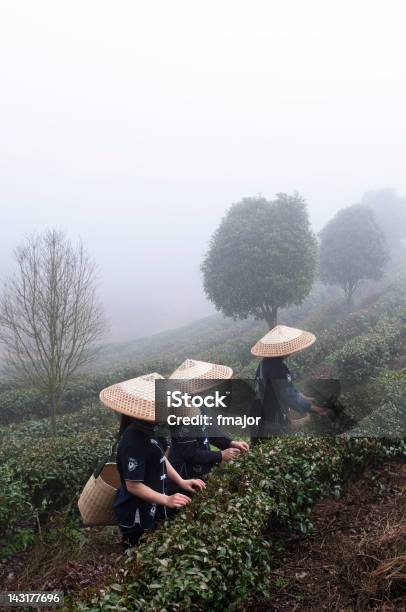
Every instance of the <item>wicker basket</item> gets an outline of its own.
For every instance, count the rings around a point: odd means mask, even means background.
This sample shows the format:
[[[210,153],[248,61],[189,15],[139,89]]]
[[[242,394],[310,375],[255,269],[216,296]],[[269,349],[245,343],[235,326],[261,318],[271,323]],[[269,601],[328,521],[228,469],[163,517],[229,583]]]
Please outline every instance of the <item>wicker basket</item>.
[[[120,477],[116,463],[105,463],[101,470],[92,475],[86,484],[79,498],[78,503],[79,510],[84,524],[88,526],[115,525],[116,521],[113,511],[113,504],[117,489],[120,485]]]

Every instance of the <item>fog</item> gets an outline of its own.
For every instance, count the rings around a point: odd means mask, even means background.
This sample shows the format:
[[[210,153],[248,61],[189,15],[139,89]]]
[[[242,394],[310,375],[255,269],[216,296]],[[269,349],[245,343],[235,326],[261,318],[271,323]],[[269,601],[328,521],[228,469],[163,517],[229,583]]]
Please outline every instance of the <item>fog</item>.
[[[196,3],[188,1],[157,2],[76,0],[0,1],[0,75],[2,88],[0,100],[0,203],[1,215],[0,276],[12,271],[11,251],[29,233],[49,227],[63,228],[71,238],[82,237],[100,268],[100,294],[111,323],[110,339],[124,340],[184,324],[214,311],[203,295],[199,266],[210,237],[230,203],[259,192],[272,199],[275,193],[298,191],[307,199],[314,229],[318,231],[337,209],[359,201],[366,190],[392,187],[406,195],[405,56],[405,10],[402,2],[234,1]]]

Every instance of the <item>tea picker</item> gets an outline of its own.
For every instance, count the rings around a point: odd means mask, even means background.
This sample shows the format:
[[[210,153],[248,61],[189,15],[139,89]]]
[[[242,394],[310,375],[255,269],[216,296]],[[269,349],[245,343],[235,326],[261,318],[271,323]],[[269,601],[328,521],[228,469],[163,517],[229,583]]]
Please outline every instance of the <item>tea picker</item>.
[[[227,436],[218,428],[212,425],[208,429],[202,420],[201,425],[190,430],[187,426],[182,425],[171,427],[171,443],[169,453],[169,458],[172,464],[179,473],[186,478],[206,477],[214,466],[223,464],[235,458],[242,452],[247,452],[249,448],[247,442],[233,440]],[[190,393],[191,397],[196,397],[206,390],[223,381],[231,379],[233,372],[230,367],[191,359],[187,359],[172,373],[169,379]],[[196,413],[200,418],[207,417],[203,406],[200,410],[196,408]],[[170,485],[171,490],[177,490],[176,483]],[[211,444],[215,445],[220,450],[212,450]]]
[[[122,415],[120,429],[122,434],[118,444],[117,455],[117,469],[119,476],[119,485],[113,500],[113,513],[122,533],[124,547],[137,544],[141,535],[151,529],[159,520],[167,518],[173,511],[190,503],[191,498],[183,493],[168,494],[168,480],[173,482],[179,490],[190,494],[205,488],[205,483],[199,479],[185,479],[180,476],[165,456],[166,441],[155,434],[155,381],[164,378],[156,373],[152,373],[113,385],[103,390],[100,395],[101,403]],[[82,517],[86,515],[86,506],[97,501],[95,494],[86,504],[86,489],[88,482],[79,501]],[[98,481],[93,474],[93,480]],[[89,488],[94,492],[94,486]]]
[[[290,355],[304,350],[311,346],[316,340],[316,336],[309,332],[282,325],[277,325],[255,344],[250,350],[253,355],[262,358],[257,368],[255,378],[255,398],[252,408],[251,414],[261,417],[261,426],[251,432],[254,440],[276,434],[286,433],[290,428],[304,425],[310,421],[310,412],[327,417],[327,412],[314,403],[313,399],[302,394],[293,386],[292,375],[285,361]]]

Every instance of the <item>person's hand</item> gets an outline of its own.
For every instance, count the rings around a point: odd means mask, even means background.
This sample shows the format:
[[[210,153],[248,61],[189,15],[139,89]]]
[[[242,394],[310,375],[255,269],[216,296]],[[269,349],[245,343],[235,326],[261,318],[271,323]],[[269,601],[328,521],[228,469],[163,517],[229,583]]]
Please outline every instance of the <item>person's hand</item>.
[[[250,448],[248,444],[246,442],[242,441],[232,441],[231,444],[231,448],[235,448],[241,451],[242,452],[248,452]]]
[[[222,462],[227,462],[235,458],[240,454],[240,450],[236,448],[228,448],[228,449],[221,451],[222,458]]]
[[[166,496],[166,500],[164,505],[169,508],[180,508],[184,506],[189,504],[191,501],[191,499],[185,495],[178,493],[172,495]]]
[[[326,417],[324,416],[329,416],[329,411],[319,406],[313,402],[311,402],[311,405],[308,411],[319,416],[321,416]]]
[[[197,490],[201,491],[206,488],[206,484],[203,480],[197,479],[189,479],[187,480],[183,480],[182,485],[181,485],[183,489],[189,492],[193,493]]]
[[[310,402],[315,402],[315,398],[311,396],[308,396],[303,393],[300,393],[301,397],[306,400]]]

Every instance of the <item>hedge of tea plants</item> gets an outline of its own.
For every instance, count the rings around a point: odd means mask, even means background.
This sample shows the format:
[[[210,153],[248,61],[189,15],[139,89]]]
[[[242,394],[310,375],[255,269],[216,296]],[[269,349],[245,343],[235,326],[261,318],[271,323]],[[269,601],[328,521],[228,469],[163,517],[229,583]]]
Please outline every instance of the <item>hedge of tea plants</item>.
[[[367,309],[358,311],[348,316],[338,320],[324,329],[314,326],[309,330],[317,333],[317,341],[310,349],[291,358],[289,362],[296,377],[301,378],[311,375],[318,366],[323,363],[330,363],[332,375],[344,378],[351,382],[358,382],[369,370],[369,366],[374,366],[369,377],[377,372],[380,363],[383,368],[394,355],[405,350],[406,306],[406,280],[402,278],[392,284],[383,296]],[[380,348],[379,339],[383,340]],[[370,343],[374,346],[369,347]]]
[[[9,545],[14,540],[18,550],[19,534],[34,533],[53,511],[62,509],[70,504],[75,507],[78,494],[99,461],[108,455],[117,429],[117,420],[112,412],[94,406],[77,413],[61,417],[60,434],[55,437],[48,436],[48,420],[32,421],[26,424],[14,425],[1,428],[0,433],[0,540],[5,548],[13,552],[13,547]],[[0,545],[0,558],[5,554]]]
[[[350,393],[344,394],[341,400],[345,407],[356,420],[357,424],[351,431],[351,435],[368,436],[375,436],[391,438],[401,438],[406,436],[406,369],[398,371],[382,370],[377,377],[365,384],[356,386]]]
[[[395,356],[406,352],[406,307],[402,306],[392,318],[380,321],[369,331],[352,339],[341,348],[329,356],[328,360],[334,367],[334,374],[351,385],[361,383],[368,379],[376,377],[382,369],[388,366]]]
[[[66,391],[60,415],[76,412],[86,406],[97,401],[100,391],[104,388],[120,380],[137,376],[148,371],[152,371],[159,364],[153,363],[145,364],[141,363],[130,368],[94,375],[87,375],[72,381]],[[46,398],[42,392],[35,389],[12,385],[4,382],[0,387],[0,425],[4,426],[11,423],[25,422],[30,419],[40,419],[49,417],[49,408]]]
[[[104,407],[98,402],[72,413],[67,413],[59,417],[57,430],[58,436],[66,436],[93,430],[102,430],[114,428],[118,422],[117,414],[110,410]],[[9,436],[18,436],[30,438],[39,436],[44,437],[50,437],[52,434],[50,427],[50,422],[48,418],[42,418],[40,419],[32,419],[21,422],[14,422],[4,426],[0,426],[0,449]]]
[[[359,439],[315,439],[299,438],[274,439],[256,446],[252,452],[213,475],[205,492],[195,496],[191,505],[179,513],[177,517],[146,536],[139,547],[131,551],[125,563],[124,571],[99,592],[88,592],[82,600],[69,602],[70,608],[77,610],[138,610],[142,611],[235,610],[254,590],[257,596],[271,597],[270,569],[273,551],[272,537],[265,537],[269,526],[283,526],[306,531],[311,528],[311,510],[316,500],[333,494],[339,497],[343,483],[370,463],[406,453],[406,445],[402,442],[386,444],[377,440]]]

